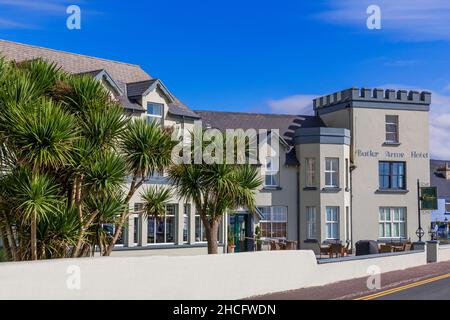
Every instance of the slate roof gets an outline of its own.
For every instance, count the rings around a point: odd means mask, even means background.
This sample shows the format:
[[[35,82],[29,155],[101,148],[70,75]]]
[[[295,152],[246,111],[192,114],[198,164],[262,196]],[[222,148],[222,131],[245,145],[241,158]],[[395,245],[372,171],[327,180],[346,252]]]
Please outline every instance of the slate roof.
[[[77,54],[25,44],[4,40],[0,40],[0,54],[9,60],[14,60],[18,62],[40,58],[46,59],[55,63],[67,72],[76,74],[90,72],[103,69],[107,71],[114,80],[121,81],[125,83],[141,81],[153,78],[137,65]]]
[[[151,80],[139,81],[140,82],[127,83],[127,95],[132,99],[136,99],[142,97],[142,94],[146,92],[147,90],[157,79],[149,79]]]
[[[321,127],[326,126],[319,117],[315,116],[297,115],[275,114],[248,113],[238,112],[210,111],[202,110],[193,110],[202,117],[203,124],[222,131],[226,129],[236,129],[240,128],[244,130],[252,128],[257,130],[261,129],[265,129],[269,130],[274,129],[278,129],[281,135],[289,145],[293,146],[295,130],[301,127]]]
[[[281,137],[286,140],[290,147],[286,154],[286,165],[298,165],[299,163],[295,153],[294,140],[295,129],[302,127],[321,127],[326,126],[320,118],[316,116],[295,115],[273,114],[247,113],[198,110],[194,110],[197,114],[201,116],[204,126],[214,128],[223,131],[226,129],[241,129],[246,130],[252,128],[257,130],[261,129],[265,129],[269,130],[278,129]]]
[[[450,160],[446,161],[447,160],[430,160],[430,185],[432,186],[436,186],[437,188],[438,194],[438,198],[450,198],[450,180],[446,180],[442,173],[438,172],[437,168],[444,166],[446,162],[450,164]]]
[[[41,58],[55,63],[65,71],[74,74],[86,74],[95,77],[104,70],[117,84],[126,95],[117,97],[119,101],[126,109],[135,111],[144,112],[145,108],[137,103],[137,98],[149,88],[153,82],[158,80],[153,78],[148,74],[138,65],[115,61],[62,51],[9,41],[0,39],[0,57],[4,57],[8,60],[14,60],[18,62]],[[176,103],[169,105],[169,112],[174,115],[179,116],[185,116],[193,118],[199,118],[195,113],[179,100],[175,97]]]

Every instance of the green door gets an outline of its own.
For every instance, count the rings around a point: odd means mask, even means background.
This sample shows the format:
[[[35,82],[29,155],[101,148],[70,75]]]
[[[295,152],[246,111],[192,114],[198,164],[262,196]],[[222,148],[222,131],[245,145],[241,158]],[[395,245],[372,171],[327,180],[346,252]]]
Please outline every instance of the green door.
[[[247,251],[247,238],[246,240],[247,226],[248,214],[235,214],[230,216],[230,224],[229,226],[231,234],[234,240],[235,248],[235,252],[243,252]]]

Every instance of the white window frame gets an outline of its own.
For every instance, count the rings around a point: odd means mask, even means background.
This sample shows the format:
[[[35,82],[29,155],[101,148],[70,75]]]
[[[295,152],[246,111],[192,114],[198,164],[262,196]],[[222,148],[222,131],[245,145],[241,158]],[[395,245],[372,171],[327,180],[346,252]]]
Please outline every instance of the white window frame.
[[[329,240],[338,240],[340,236],[339,235],[339,227],[340,229],[339,222],[339,207],[333,206],[328,206],[327,208],[326,206],[325,219],[325,225],[326,239]],[[330,215],[331,219],[329,219],[328,212],[329,208],[331,211],[331,209],[336,210],[336,220],[332,220],[333,218],[333,214]],[[337,224],[336,230],[336,234],[333,234],[334,226],[336,226]]]
[[[268,156],[266,158],[266,164],[264,175],[264,186],[267,187],[278,187],[279,185],[279,170],[273,169],[273,165],[275,161],[278,161],[278,157],[274,157]],[[267,180],[266,180],[269,175],[270,177],[270,184],[267,184]]]
[[[187,203],[186,202],[183,206],[183,236],[182,241],[183,243],[187,243],[189,242],[190,232],[190,220],[191,208],[191,204]],[[187,238],[185,241],[184,237],[185,229],[187,232]],[[187,227],[187,228],[184,227],[188,226]]]
[[[386,115],[385,118],[385,142],[388,143],[398,143],[399,141],[399,116],[397,115]],[[393,140],[388,139],[388,135],[390,134],[394,134],[395,135],[395,139]],[[388,131],[388,126],[394,126],[396,130],[392,131],[393,130]],[[396,121],[388,120],[389,117],[393,117],[395,120]]]
[[[338,188],[339,186],[339,158],[325,158],[325,171],[324,169],[325,175],[325,187],[330,188]],[[327,184],[327,176],[331,177],[330,178],[329,180],[331,184]],[[327,166],[328,162],[330,165],[328,169],[327,170],[328,164]],[[335,166],[332,164],[336,164]]]
[[[151,102],[147,102],[147,109],[146,111],[147,121],[150,125],[151,122],[156,120],[161,126],[163,123],[164,105],[165,104]],[[159,114],[155,114],[149,113],[149,105],[155,105],[160,106],[161,113]]]
[[[306,208],[307,226],[307,239],[317,239],[317,211],[316,207],[311,206],[307,206]]]
[[[380,207],[378,214],[379,226],[378,231],[379,229],[378,235],[379,239],[406,239],[406,227],[407,227],[406,223],[407,217],[406,213],[407,211],[406,207]],[[397,224],[398,228],[398,235],[394,237],[394,231]],[[390,236],[386,231],[388,225],[390,230]],[[398,218],[395,217],[395,211],[398,210]],[[403,212],[403,221],[402,219],[402,210]],[[389,213],[389,217],[388,219],[387,213]],[[383,226],[383,228],[380,227]]]
[[[176,232],[177,228],[176,223],[177,225],[177,214],[179,214],[179,211],[178,204],[174,203],[172,204],[168,204],[166,207],[166,212],[163,217],[147,217],[147,229],[149,224],[151,220],[153,223],[153,237],[154,241],[149,243],[148,238],[150,236],[150,232],[148,230],[147,235],[147,244],[150,245],[172,244],[175,244],[177,235]],[[164,220],[164,242],[157,242],[157,234],[156,236],[157,227],[156,222],[158,218],[163,218]],[[174,237],[172,242],[167,242],[167,218],[173,218],[174,228]],[[173,206],[174,208],[174,214],[167,214],[167,207],[169,206]]]
[[[305,179],[306,177],[305,186],[308,187],[315,187],[316,185],[316,163],[315,158],[305,158]]]
[[[266,223],[270,226],[270,230],[268,231],[269,235],[269,237],[264,237],[266,236],[260,237],[264,239],[267,238],[283,239],[287,239],[288,235],[288,208],[283,206],[270,206],[272,207],[266,206],[268,207],[261,207],[257,208],[263,213],[264,213],[264,218],[259,221],[261,227],[261,223]],[[284,223],[286,232],[285,237],[275,237],[273,236],[274,232],[274,224],[282,224],[280,223]],[[287,218],[282,220],[278,220],[274,219],[274,215],[278,213],[274,211],[278,209],[282,209],[282,214]],[[265,214],[269,214],[269,220],[265,215]],[[261,232],[263,232],[262,229]]]

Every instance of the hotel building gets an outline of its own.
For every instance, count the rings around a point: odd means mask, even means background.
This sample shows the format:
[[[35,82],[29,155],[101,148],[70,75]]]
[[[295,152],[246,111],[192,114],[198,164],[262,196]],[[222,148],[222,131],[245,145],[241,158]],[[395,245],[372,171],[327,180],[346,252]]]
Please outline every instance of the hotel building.
[[[152,77],[136,65],[102,59],[7,41],[0,40],[0,54],[9,60],[24,61],[40,57],[56,63],[65,71],[76,74],[88,74],[102,82],[116,100],[121,103],[126,114],[133,117],[142,117],[185,132],[193,129],[194,121],[201,120],[205,128],[228,129],[263,129],[279,131],[279,170],[273,170],[270,160],[265,168],[260,168],[263,184],[256,193],[258,212],[252,215],[242,208],[224,218],[219,231],[220,246],[225,248],[228,233],[234,237],[237,251],[251,250],[253,242],[247,239],[254,236],[255,228],[259,225],[263,238],[276,238],[296,241],[300,249],[318,249],[318,243],[336,240],[355,242],[359,240],[391,240],[410,239],[417,242],[418,217],[417,202],[417,181],[426,186],[430,181],[428,114],[431,101],[431,93],[413,91],[352,88],[314,99],[312,116],[284,115],[195,110],[185,105],[158,79]],[[180,199],[174,190],[173,195],[164,217],[146,219],[137,213],[132,215],[114,254],[151,254],[198,254],[206,252],[206,239],[200,218],[189,199]],[[162,173],[151,177],[142,188],[157,184],[170,185],[170,180]],[[130,210],[138,212],[142,209],[139,190],[130,202]],[[429,214],[422,213],[422,227],[430,226]]]

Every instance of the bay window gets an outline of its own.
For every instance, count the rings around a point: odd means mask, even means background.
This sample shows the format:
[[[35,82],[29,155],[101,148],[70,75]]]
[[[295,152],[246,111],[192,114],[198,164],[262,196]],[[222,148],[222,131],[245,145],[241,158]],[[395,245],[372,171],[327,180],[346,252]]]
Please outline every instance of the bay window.
[[[335,188],[339,187],[339,159],[337,158],[326,158],[325,161],[325,187],[331,188]]]
[[[339,239],[339,207],[326,207],[326,239]]]

